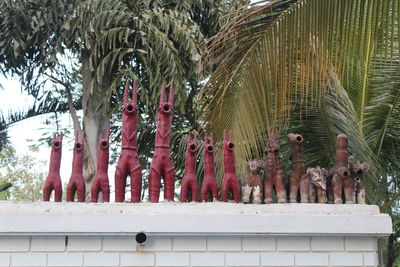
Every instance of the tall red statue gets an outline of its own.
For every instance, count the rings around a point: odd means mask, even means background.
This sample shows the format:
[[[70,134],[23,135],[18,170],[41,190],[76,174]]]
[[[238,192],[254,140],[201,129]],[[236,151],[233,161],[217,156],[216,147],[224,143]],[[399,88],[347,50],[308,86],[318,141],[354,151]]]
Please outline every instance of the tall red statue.
[[[227,202],[228,200],[228,194],[230,190],[233,194],[234,202],[239,203],[240,199],[240,185],[238,179],[236,175],[235,165],[234,150],[234,145],[233,141],[232,130],[230,132],[229,141],[226,140],[226,131],[224,130],[223,142],[224,156],[224,176],[222,184],[222,201]]]
[[[109,135],[110,131],[109,128],[105,137],[101,133],[100,135],[98,147],[98,153],[97,170],[93,182],[91,189],[91,202],[98,202],[98,197],[100,190],[103,195],[103,202],[109,202],[110,192],[108,173],[109,153]]]
[[[218,188],[216,180],[215,168],[214,155],[215,147],[213,141],[213,135],[208,136],[206,133],[204,143],[204,176],[201,191],[201,201],[206,202],[207,200],[207,195],[209,191],[214,202],[218,200]]]
[[[149,180],[149,197],[151,202],[154,203],[159,201],[161,178],[164,178],[164,199],[167,201],[174,201],[175,171],[171,156],[170,148],[171,130],[171,126],[173,114],[173,85],[172,83],[169,89],[169,99],[167,103],[165,100],[165,91],[166,87],[164,83],[161,90],[160,102],[158,114],[157,126],[155,142],[155,150],[153,159],[151,165]]]
[[[335,204],[343,204],[342,195],[342,191],[344,190],[345,195],[344,195],[346,203],[353,203],[353,187],[343,187],[346,180],[351,180],[350,176],[350,172],[348,168],[348,140],[346,134],[339,134],[337,137],[336,150],[336,154],[335,158],[336,160],[335,167],[331,170],[331,174],[333,174],[332,181],[333,195]],[[351,181],[350,183],[345,183],[351,185]]]
[[[135,203],[140,202],[142,183],[142,176],[140,163],[138,158],[137,147],[137,120],[138,116],[137,99],[137,90],[136,81],[133,83],[132,102],[129,101],[129,90],[130,84],[128,80],[125,85],[124,98],[124,103],[122,119],[122,147],[121,154],[118,161],[115,174],[115,202],[123,202],[125,197],[126,179],[128,175],[130,176],[131,196],[131,202]]]
[[[274,187],[275,189],[278,203],[286,203],[286,193],[284,185],[284,174],[279,155],[280,145],[279,134],[272,133],[270,137],[265,151],[266,155],[266,168],[264,182],[264,203],[267,204],[272,203],[272,191]]]
[[[290,203],[296,203],[297,199],[298,191],[300,191],[300,203],[308,203],[309,180],[307,176],[304,158],[304,150],[303,146],[304,138],[298,134],[291,133],[287,135],[291,144],[291,171],[289,175],[290,189]]]
[[[79,138],[79,131],[75,135],[75,140],[73,153],[72,172],[68,185],[67,190],[67,202],[73,202],[74,200],[75,192],[77,192],[78,202],[85,202],[85,183],[83,175],[83,170],[84,148],[83,150],[84,144],[84,132],[81,133],[81,138]]]
[[[197,145],[197,139],[196,135],[192,140],[189,132],[187,139],[187,145],[184,177],[182,178],[182,182],[180,200],[181,202],[185,202],[188,200],[189,190],[191,193],[191,201],[198,201],[198,185],[196,175],[196,153],[198,148]]]
[[[63,133],[61,132],[57,139],[56,134],[53,135],[51,153],[50,160],[49,173],[46,179],[45,184],[43,191],[43,201],[49,201],[51,193],[54,189],[54,198],[55,202],[61,202],[62,198],[62,186],[60,174],[60,168],[62,152],[62,143]]]

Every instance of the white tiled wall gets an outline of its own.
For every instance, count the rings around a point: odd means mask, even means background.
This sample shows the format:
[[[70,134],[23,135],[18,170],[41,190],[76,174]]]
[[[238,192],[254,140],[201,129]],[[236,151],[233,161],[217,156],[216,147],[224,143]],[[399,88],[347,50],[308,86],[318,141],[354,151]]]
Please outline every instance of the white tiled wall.
[[[144,245],[138,245],[133,236],[0,236],[0,266],[142,266],[282,266],[378,266],[377,247],[377,238],[373,237],[307,236],[203,236],[150,236]]]

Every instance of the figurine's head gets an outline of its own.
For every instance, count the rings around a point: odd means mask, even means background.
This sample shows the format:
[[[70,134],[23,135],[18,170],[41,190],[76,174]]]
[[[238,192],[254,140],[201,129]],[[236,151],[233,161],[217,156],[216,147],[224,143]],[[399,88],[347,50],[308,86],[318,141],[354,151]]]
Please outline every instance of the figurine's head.
[[[105,137],[103,137],[103,133],[100,134],[99,141],[99,149],[104,150],[108,150],[109,146],[109,139],[110,129],[108,128],[107,132]]]
[[[299,144],[303,142],[304,140],[304,139],[301,135],[292,133],[291,133],[287,135],[290,140],[291,143]]]
[[[58,151],[56,150],[61,150],[62,146],[63,133],[61,131],[59,135],[60,136],[56,136],[56,134],[53,134],[53,137],[51,142],[52,150]]]
[[[308,177],[309,177],[312,184],[323,189],[324,190],[326,190],[326,178],[328,174],[327,170],[318,166],[315,168],[308,168],[307,171]]]
[[[130,84],[129,80],[127,80],[125,85],[124,96],[124,100],[123,113],[127,115],[131,114],[135,114],[137,111],[137,88],[136,81],[134,81],[132,93],[132,101],[129,101],[129,90]]]
[[[226,131],[227,130],[224,130],[223,135],[223,142],[224,148],[225,148],[230,151],[233,151],[235,146],[233,142],[233,133],[231,129],[229,132],[229,140],[227,140]]]
[[[193,136],[193,140],[191,137],[192,134],[190,133],[188,133],[187,140],[187,150],[188,150],[194,153],[196,152],[198,148],[197,143],[197,138],[194,134]]]
[[[74,150],[77,151],[82,151],[83,149],[84,143],[84,139],[85,133],[83,132],[80,133],[78,130],[75,134]]]
[[[336,171],[337,174],[342,177],[346,177],[350,176],[350,172],[348,168],[346,167],[339,167]]]
[[[205,152],[208,153],[212,153],[210,154],[214,153],[215,147],[213,142],[213,138],[212,134],[209,135],[205,134],[204,147]]]
[[[337,137],[337,141],[336,146],[338,149],[347,149],[348,144],[348,140],[347,135],[343,134],[339,134]]]
[[[265,162],[261,160],[249,160],[246,166],[247,173],[248,172],[252,174],[258,175],[260,174],[263,169],[264,171],[265,166]]]
[[[172,83],[169,88],[169,96],[168,101],[165,101],[165,92],[166,86],[164,83],[162,86],[160,99],[159,112],[161,112],[163,114],[172,114],[173,108],[173,99],[174,101],[173,88],[174,87],[173,83]]]
[[[268,140],[267,146],[265,150],[265,153],[272,152],[278,152],[280,149],[280,138],[279,134],[275,134],[271,136],[270,137]]]
[[[351,174],[352,174],[355,181],[355,182],[359,182],[362,176],[367,172],[370,167],[368,163],[365,162],[361,163],[360,161],[356,160],[355,160],[353,156],[349,156],[349,165]]]

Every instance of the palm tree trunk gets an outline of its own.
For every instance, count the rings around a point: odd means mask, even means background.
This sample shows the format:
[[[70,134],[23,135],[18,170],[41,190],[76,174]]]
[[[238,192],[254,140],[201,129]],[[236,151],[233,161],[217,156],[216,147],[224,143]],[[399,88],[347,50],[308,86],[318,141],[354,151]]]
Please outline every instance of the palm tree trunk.
[[[104,132],[109,126],[109,107],[100,107],[105,95],[104,93],[111,83],[111,75],[104,75],[101,83],[91,93],[90,89],[90,85],[94,76],[89,67],[89,59],[90,51],[84,51],[82,54],[82,61],[83,95],[82,99],[83,117],[83,128],[85,132],[85,150],[83,174],[85,178],[86,188],[86,202],[91,200],[90,194],[92,181],[96,171],[97,163],[97,147],[100,133]]]

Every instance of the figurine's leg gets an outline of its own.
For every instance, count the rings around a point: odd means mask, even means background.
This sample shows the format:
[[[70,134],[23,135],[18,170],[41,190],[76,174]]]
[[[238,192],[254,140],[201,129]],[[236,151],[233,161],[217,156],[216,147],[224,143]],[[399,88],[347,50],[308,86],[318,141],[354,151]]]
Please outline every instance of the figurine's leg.
[[[230,181],[230,185],[233,195],[234,201],[235,203],[239,203],[240,201],[240,185],[238,181],[236,176],[232,175]]]
[[[334,204],[341,204],[343,203],[342,198],[342,192],[343,186],[342,179],[339,175],[335,174],[332,179],[332,186],[333,190]]]
[[[300,188],[300,193],[301,203],[307,203],[309,202],[308,198],[308,194],[309,184],[310,183],[308,178],[306,174],[303,174],[300,180],[299,186]]]
[[[348,204],[354,204],[353,199],[354,186],[353,181],[351,178],[352,177],[346,177],[343,184],[344,185],[344,189],[345,203]]]
[[[51,192],[53,191],[53,184],[49,182],[46,182],[43,190],[43,201],[50,201]]]
[[[252,190],[252,187],[248,184],[246,184],[242,186],[242,202],[246,204],[250,202],[250,198]],[[253,197],[254,199],[254,196]]]
[[[73,202],[74,200],[75,193],[77,189],[76,182],[72,180],[70,180],[68,184],[67,189],[66,201],[69,202]]]
[[[181,190],[180,197],[180,202],[187,202],[188,187],[188,183],[189,183],[187,178],[184,176],[182,180]]]
[[[207,201],[208,185],[207,181],[204,179],[203,178],[203,183],[201,189],[201,200],[202,202],[206,202]]]
[[[62,200],[62,188],[61,179],[59,179],[59,180],[55,182],[54,187],[54,198],[55,202],[61,202]]]
[[[153,158],[153,162],[150,170],[149,179],[149,198],[150,202],[154,203],[159,202],[160,189],[161,183],[161,173],[155,168],[159,166],[155,164],[153,166],[154,160]]]
[[[140,202],[141,193],[142,189],[142,175],[141,168],[140,164],[130,170],[131,193],[131,201],[132,203],[136,203]]]
[[[91,192],[91,201],[97,203],[98,201],[98,195],[100,190],[100,186],[98,181],[99,180],[95,179],[92,185]]]
[[[166,170],[164,180],[164,197],[165,201],[174,201],[174,197],[175,179],[175,171],[171,161],[170,165],[169,163],[170,168]]]
[[[275,187],[277,198],[278,203],[282,204],[283,203],[287,203],[285,186],[284,185],[284,174],[282,170],[278,170],[275,177]]]
[[[272,203],[272,186],[273,188],[272,178],[269,174],[268,176],[265,176],[264,183],[264,202],[265,204],[269,204]]]
[[[261,198],[262,194],[262,191],[260,186],[258,185],[253,187],[253,203],[256,204],[261,204],[262,202]]]
[[[81,182],[76,184],[77,188],[77,190],[78,202],[85,202],[85,184],[83,180],[84,179],[82,176],[82,180]]]
[[[296,172],[292,172],[290,175],[289,182],[290,180],[290,195],[289,200],[290,198],[290,203],[297,203],[297,198],[299,186],[299,177],[297,173]],[[278,190],[276,185],[277,196],[278,194]],[[278,179],[277,180],[278,182]],[[279,201],[279,198],[278,199]]]
[[[318,199],[318,203],[324,204],[328,202],[327,201],[326,190],[324,190],[321,188],[317,188]]]
[[[224,202],[228,202],[229,186],[228,177],[224,177],[222,185],[222,201]]]
[[[211,180],[210,184],[210,188],[209,190],[211,191],[213,202],[218,201],[219,197],[218,194],[218,190],[219,192],[218,186],[214,178],[213,180]]]
[[[127,177],[126,167],[121,160],[121,157],[120,160],[117,165],[115,173],[115,202],[124,202],[125,198],[126,179]]]
[[[103,182],[105,183],[101,183],[101,190],[103,194],[103,202],[109,202],[110,196],[110,187],[108,182]]]
[[[360,184],[357,199],[358,204],[366,204],[365,197],[366,197],[366,193],[365,186],[364,184]]]
[[[198,200],[198,185],[196,179],[196,177],[194,177],[194,178],[190,180],[189,186],[191,191],[192,198],[191,201],[193,202],[197,202]]]
[[[310,181],[309,185],[308,194],[309,201],[310,203],[314,203],[316,202],[315,195],[316,195],[313,184]]]

